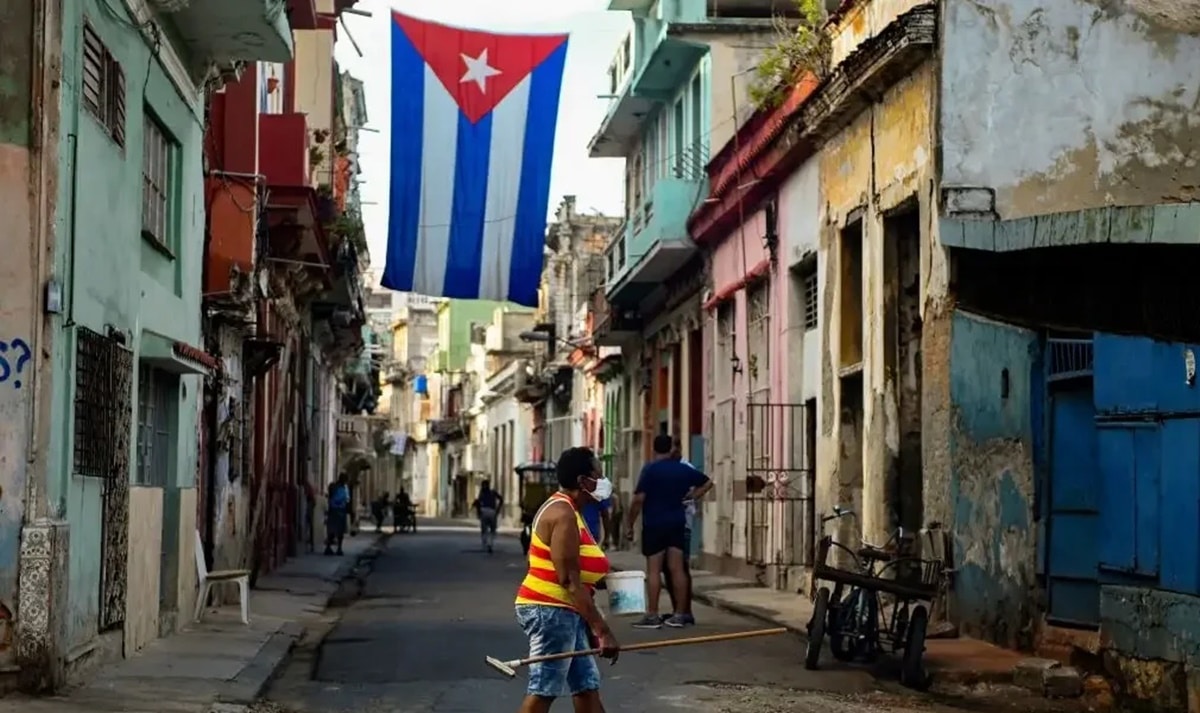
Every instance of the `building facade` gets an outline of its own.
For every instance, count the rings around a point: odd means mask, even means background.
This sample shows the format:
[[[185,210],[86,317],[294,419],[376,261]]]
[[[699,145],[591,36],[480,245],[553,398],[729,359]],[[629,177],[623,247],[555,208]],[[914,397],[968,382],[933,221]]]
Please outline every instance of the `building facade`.
[[[212,89],[237,78],[245,63],[289,61],[295,44],[288,19],[263,3],[176,7],[163,12],[143,3],[32,3],[5,26],[7,48],[21,59],[6,82],[22,88],[20,119],[7,128],[11,177],[26,172],[21,184],[38,186],[35,204],[11,206],[14,225],[28,220],[27,237],[14,241],[30,259],[16,280],[5,283],[6,356],[4,407],[21,426],[3,440],[4,463],[22,463],[21,472],[0,472],[5,500],[3,526],[12,529],[8,583],[0,582],[0,612],[22,612],[3,665],[31,689],[57,688],[72,668],[104,655],[131,655],[157,636],[173,632],[195,598],[194,544],[199,512],[200,424],[205,379],[221,369],[221,361],[205,352],[201,316],[207,223],[206,198],[206,108]],[[28,152],[35,136],[39,147],[35,163]]]
[[[626,221],[608,248],[604,304],[594,305],[597,345],[621,348],[622,375],[609,394],[623,402],[611,411],[619,420],[613,454],[619,451],[622,464],[614,470],[628,480],[650,456],[653,436],[666,433],[678,439],[685,458],[705,466],[720,479],[719,501],[732,503],[738,443],[720,444],[726,450],[710,453],[705,436],[706,415],[711,410],[704,377],[705,349],[703,310],[708,279],[704,255],[688,233],[687,219],[707,197],[710,148],[723,146],[747,112],[748,77],[761,55],[778,38],[776,13],[793,14],[796,7],[758,2],[707,3],[701,0],[663,0],[651,3],[613,3],[609,8],[631,11],[634,27],[619,48],[608,74],[615,98],[590,146],[592,156],[626,158]],[[696,550],[707,540],[714,549],[731,550],[733,542],[725,543],[735,517],[729,504],[720,516],[706,508],[697,525]],[[712,422],[710,428],[734,434],[743,424]],[[710,387],[730,390],[722,370],[716,370]],[[733,403],[723,391],[720,398],[725,418],[733,418]],[[618,482],[619,490],[632,491],[633,482]],[[766,385],[767,368],[758,371]],[[706,526],[715,516],[721,523]]]
[[[740,280],[745,297],[728,308],[715,304],[714,373],[719,378],[731,343],[741,379],[754,341],[753,288],[767,282],[773,323],[767,349],[794,368],[767,392],[816,413],[804,443],[815,442],[811,491],[817,513],[842,504],[858,512],[860,524],[845,521],[837,534],[844,540],[882,542],[895,530],[937,522],[948,535],[953,578],[943,617],[967,634],[1076,661],[1072,649],[1087,651],[1096,670],[1117,678],[1120,695],[1183,711],[1195,694],[1190,627],[1161,618],[1162,611],[1192,611],[1197,601],[1194,546],[1161,549],[1155,542],[1193,542],[1200,516],[1191,504],[1176,511],[1163,500],[1191,502],[1196,469],[1190,458],[1197,420],[1193,404],[1195,332],[1176,316],[1188,303],[1177,268],[1195,255],[1194,164],[1184,157],[1196,138],[1190,126],[1149,118],[1138,106],[1160,107],[1164,117],[1195,97],[1196,26],[1133,6],[1100,17],[1082,3],[1049,11],[1041,3],[901,3],[847,0],[832,12],[823,28],[831,40],[827,65],[807,68],[780,105],[757,110],[709,166],[710,195],[688,222],[694,239],[712,251],[713,299],[727,298],[722,286]],[[1125,59],[1113,74],[1098,63],[1116,47]],[[1055,82],[1036,81],[1027,71],[1054,65]],[[753,456],[743,462],[747,489],[755,485]],[[738,529],[753,550],[753,515]],[[1130,292],[1118,297],[1106,286],[1119,276]]]

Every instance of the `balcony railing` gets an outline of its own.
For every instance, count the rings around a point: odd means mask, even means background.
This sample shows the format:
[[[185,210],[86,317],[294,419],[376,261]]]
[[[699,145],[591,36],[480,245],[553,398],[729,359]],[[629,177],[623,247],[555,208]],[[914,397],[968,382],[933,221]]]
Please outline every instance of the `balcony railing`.
[[[259,153],[260,170],[265,175],[268,185],[296,187],[312,185],[309,154],[310,136],[306,115],[299,113],[260,114],[259,129],[260,134]]]

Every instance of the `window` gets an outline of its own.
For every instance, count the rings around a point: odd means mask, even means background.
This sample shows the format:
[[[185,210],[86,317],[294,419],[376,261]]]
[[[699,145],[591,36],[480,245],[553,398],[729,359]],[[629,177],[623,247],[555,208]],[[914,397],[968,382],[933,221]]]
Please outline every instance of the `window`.
[[[172,245],[170,240],[172,216],[171,207],[175,143],[147,109],[144,125],[142,235],[158,246],[169,251]]]
[[[119,339],[102,335],[80,326],[77,334],[75,374],[74,423],[74,473],[83,476],[105,478],[128,477],[128,453],[129,435],[132,430],[132,385],[133,367],[132,352],[125,348]]]
[[[770,329],[770,294],[769,283],[764,280],[749,288],[747,296],[747,368],[750,379],[752,402],[765,403],[769,398],[770,347],[769,339]]]
[[[124,148],[125,142],[125,75],[118,61],[114,58],[90,24],[85,23],[83,30],[83,64],[82,95],[84,106],[101,124],[115,143]]]
[[[816,329],[818,325],[819,304],[817,271],[815,266],[802,277],[802,281],[804,305],[804,330],[808,331]]]
[[[684,101],[681,97],[675,104],[673,112],[674,154],[675,173],[676,177],[684,177],[681,169],[684,161],[685,135],[685,106]]]
[[[164,487],[170,482],[172,449],[175,415],[178,392],[178,378],[160,370],[144,365],[139,369],[138,406],[137,464],[136,474],[137,484]]]

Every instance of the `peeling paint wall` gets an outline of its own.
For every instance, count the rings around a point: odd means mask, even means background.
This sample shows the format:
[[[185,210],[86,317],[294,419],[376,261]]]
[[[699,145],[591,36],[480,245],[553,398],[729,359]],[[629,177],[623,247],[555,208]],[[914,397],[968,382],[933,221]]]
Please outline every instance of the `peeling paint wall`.
[[[242,356],[244,332],[224,324],[218,328],[218,353],[222,362],[222,370],[216,378],[217,432],[210,437],[215,439],[216,456],[213,466],[213,483],[215,502],[213,517],[213,569],[248,569],[252,542],[249,531],[250,474],[251,461],[249,447],[250,436],[253,432],[253,391],[248,391],[243,374]]]
[[[941,317],[949,285],[945,251],[936,241],[932,151],[934,130],[931,117],[936,81],[933,63],[927,63],[887,90],[878,103],[861,114],[822,148],[820,159],[821,208],[819,263],[821,309],[819,319],[822,356],[818,448],[817,510],[826,511],[838,504],[852,507],[861,514],[862,536],[879,544],[886,540],[893,523],[885,501],[885,476],[898,454],[899,432],[895,370],[887,366],[885,324],[887,283],[883,229],[885,216],[899,209],[916,206],[920,228],[920,304],[925,329]],[[851,414],[842,414],[840,303],[841,299],[841,230],[861,216],[863,229],[862,268],[863,346],[862,371],[863,408],[861,473],[867,477],[858,476],[858,452],[849,448]],[[947,448],[946,434],[925,425],[924,454]],[[936,351],[923,350],[923,373],[949,368],[945,361],[938,363]],[[852,538],[860,534],[845,520],[843,537]],[[937,475],[926,473],[926,488],[938,488]],[[938,407],[937,398],[922,398],[924,410]]]
[[[0,102],[0,215],[4,216],[5,231],[0,239],[6,257],[0,263],[0,424],[0,501],[0,614],[4,614],[0,629],[9,633],[0,640],[0,666],[12,666],[15,652],[11,639],[12,614],[17,608],[18,566],[28,473],[30,428],[35,398],[33,375],[45,358],[31,351],[39,343],[33,332],[41,323],[37,298],[40,276],[34,271],[38,253],[31,200],[32,172],[36,159],[31,153],[32,133],[30,108],[33,95],[34,3],[8,3],[0,11]]]
[[[937,489],[926,497],[930,500],[948,499],[936,508],[953,514],[949,520],[955,553],[954,616],[964,632],[1015,648],[1032,645],[1037,585],[1036,577],[1037,529],[1034,519],[1035,472],[1033,455],[1035,399],[1043,398],[1040,375],[1039,338],[1035,332],[955,311],[952,324],[950,395],[952,403],[951,476],[948,490]]]
[[[1173,13],[1178,3],[1116,3],[1105,0],[1067,0],[1050,4],[1040,0],[948,0],[943,4],[940,121],[944,185],[994,189],[998,217],[1008,219],[1108,205],[1132,206],[1200,200],[1200,135],[1193,127],[1200,100],[1200,36],[1184,34],[1195,30],[1195,13]]]

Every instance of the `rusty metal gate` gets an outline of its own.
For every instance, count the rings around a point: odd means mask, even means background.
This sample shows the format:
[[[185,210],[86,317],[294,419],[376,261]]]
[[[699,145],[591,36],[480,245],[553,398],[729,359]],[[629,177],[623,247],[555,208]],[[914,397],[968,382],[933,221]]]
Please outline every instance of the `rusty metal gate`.
[[[132,428],[133,353],[124,347],[124,339],[119,335],[105,336],[85,328],[78,328],[76,354],[74,433],[74,472],[82,476],[102,478],[104,482],[101,509],[100,631],[112,629],[124,624],[126,608],[129,522],[130,443]]]
[[[815,552],[816,531],[814,501],[815,479],[815,404],[752,403],[747,405],[748,434],[747,493],[747,560],[754,565],[811,566]]]

